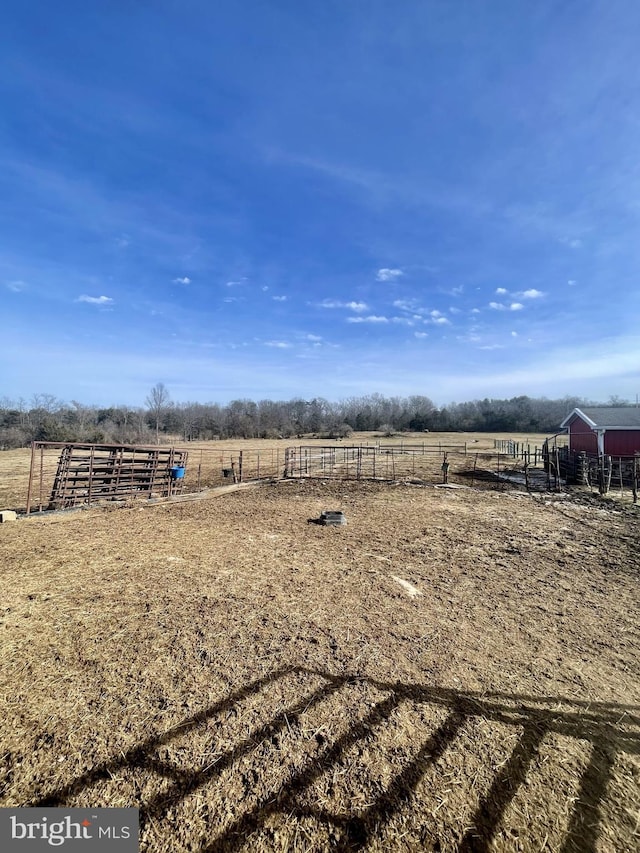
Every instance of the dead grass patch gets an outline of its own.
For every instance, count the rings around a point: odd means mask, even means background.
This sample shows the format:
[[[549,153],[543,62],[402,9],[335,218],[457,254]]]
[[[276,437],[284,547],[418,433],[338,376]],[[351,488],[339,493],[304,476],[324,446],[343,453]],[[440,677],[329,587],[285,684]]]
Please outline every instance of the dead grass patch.
[[[5,593],[1,616],[2,804],[139,805],[142,811],[142,851],[285,850],[629,850],[638,848],[640,697],[638,623],[638,518],[635,510],[486,491],[308,482],[267,486],[194,502],[46,516],[0,527],[0,572]],[[349,521],[343,528],[307,524],[326,508],[341,508]],[[411,598],[393,576],[397,576],[422,592]]]

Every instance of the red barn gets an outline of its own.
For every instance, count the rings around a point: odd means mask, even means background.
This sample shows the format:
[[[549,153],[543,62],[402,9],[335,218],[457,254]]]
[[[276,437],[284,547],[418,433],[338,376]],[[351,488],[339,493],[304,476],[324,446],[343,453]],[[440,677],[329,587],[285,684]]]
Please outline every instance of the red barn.
[[[632,456],[636,452],[640,453],[640,409],[629,407],[585,407],[575,409],[562,421],[561,428],[567,429],[569,436],[569,447],[571,451],[578,452],[584,451],[590,455]]]

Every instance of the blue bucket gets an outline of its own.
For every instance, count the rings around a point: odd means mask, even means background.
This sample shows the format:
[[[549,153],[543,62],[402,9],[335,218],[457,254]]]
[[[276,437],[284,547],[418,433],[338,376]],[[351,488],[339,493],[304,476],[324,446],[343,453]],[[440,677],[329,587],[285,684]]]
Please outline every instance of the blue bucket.
[[[171,478],[176,480],[179,479],[183,479],[185,475],[185,466],[173,466],[170,470]]]

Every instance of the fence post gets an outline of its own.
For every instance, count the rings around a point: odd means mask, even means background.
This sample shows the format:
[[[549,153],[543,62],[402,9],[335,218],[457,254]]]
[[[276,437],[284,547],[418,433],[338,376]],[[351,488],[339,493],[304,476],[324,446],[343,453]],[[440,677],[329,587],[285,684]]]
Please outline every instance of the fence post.
[[[623,458],[619,457],[619,474],[620,492],[621,498],[623,495],[623,476],[622,459]]]
[[[26,513],[27,515],[30,514],[31,506],[31,500],[32,488],[34,469],[35,447],[35,441],[32,441],[31,448],[31,457],[30,472],[29,477],[27,498]]]

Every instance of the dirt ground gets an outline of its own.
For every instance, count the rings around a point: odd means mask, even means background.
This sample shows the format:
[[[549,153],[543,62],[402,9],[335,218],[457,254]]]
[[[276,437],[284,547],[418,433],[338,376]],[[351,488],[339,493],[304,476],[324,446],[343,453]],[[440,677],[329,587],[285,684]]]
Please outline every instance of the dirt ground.
[[[640,849],[639,518],[635,509],[583,496],[571,498],[503,491],[305,481],[245,488],[188,502],[81,511],[35,517],[0,526],[0,569],[4,591],[0,627],[1,805],[140,806],[142,851],[515,851],[628,851]],[[328,528],[309,522],[326,509],[344,510],[348,525]]]

